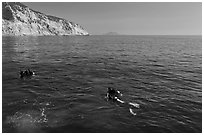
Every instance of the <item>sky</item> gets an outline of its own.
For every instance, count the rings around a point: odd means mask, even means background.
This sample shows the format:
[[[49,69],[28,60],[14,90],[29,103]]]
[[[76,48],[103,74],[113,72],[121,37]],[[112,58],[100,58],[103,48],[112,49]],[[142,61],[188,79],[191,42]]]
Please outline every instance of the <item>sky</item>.
[[[88,31],[91,35],[97,35],[104,34],[110,32],[116,32],[120,34],[131,35],[202,35],[202,2],[138,2],[75,2],[29,2],[21,2],[30,8],[37,11],[47,14],[63,18],[67,20],[72,21],[79,24]]]

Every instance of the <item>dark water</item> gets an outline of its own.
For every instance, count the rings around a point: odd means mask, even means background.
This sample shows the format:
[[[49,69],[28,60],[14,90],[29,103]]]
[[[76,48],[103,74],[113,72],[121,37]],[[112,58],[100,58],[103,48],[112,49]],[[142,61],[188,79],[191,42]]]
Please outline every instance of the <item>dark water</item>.
[[[2,84],[3,116],[2,120],[3,132],[146,132],[202,132],[202,52],[202,41],[201,36],[80,36],[62,37],[49,36],[45,37],[3,37],[2,48],[2,72],[3,80]],[[105,97],[107,87],[119,88],[122,93],[125,101],[136,103],[140,104],[140,108],[133,110],[137,113],[136,117],[129,112],[128,107],[115,102],[107,101]],[[27,68],[32,68],[36,73],[35,77],[24,79],[20,79],[18,73],[21,68],[23,70]]]

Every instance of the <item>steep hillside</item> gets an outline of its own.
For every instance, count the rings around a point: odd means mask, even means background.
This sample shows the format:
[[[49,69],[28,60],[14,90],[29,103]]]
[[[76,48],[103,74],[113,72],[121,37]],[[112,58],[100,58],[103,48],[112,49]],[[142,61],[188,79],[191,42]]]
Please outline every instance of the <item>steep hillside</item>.
[[[35,11],[29,8],[21,3],[17,2],[3,2],[2,5],[2,34],[5,35],[34,35],[38,36],[43,35],[88,35],[88,32],[85,30],[79,25],[75,23],[65,20],[65,19],[52,16],[41,13],[37,11]]]

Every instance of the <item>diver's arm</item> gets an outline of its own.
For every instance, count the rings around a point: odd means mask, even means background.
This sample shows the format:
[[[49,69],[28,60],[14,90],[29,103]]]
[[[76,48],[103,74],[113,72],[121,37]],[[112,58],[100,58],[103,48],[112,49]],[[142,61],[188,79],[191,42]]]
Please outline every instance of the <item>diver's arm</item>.
[[[125,103],[125,102],[121,100],[116,97],[115,98],[116,100],[121,103]]]
[[[133,103],[129,102],[128,104],[137,108],[140,108],[139,104],[135,103]]]

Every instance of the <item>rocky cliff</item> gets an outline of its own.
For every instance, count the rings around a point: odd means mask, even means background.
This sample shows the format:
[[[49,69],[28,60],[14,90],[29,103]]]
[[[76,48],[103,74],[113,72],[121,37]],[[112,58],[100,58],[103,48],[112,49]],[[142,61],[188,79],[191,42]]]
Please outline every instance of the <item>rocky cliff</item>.
[[[85,30],[79,25],[75,23],[68,21],[64,19],[48,15],[33,10],[29,8],[21,3],[17,2],[3,2],[2,5],[2,35],[33,35],[37,36],[46,35],[88,35],[88,32]]]

